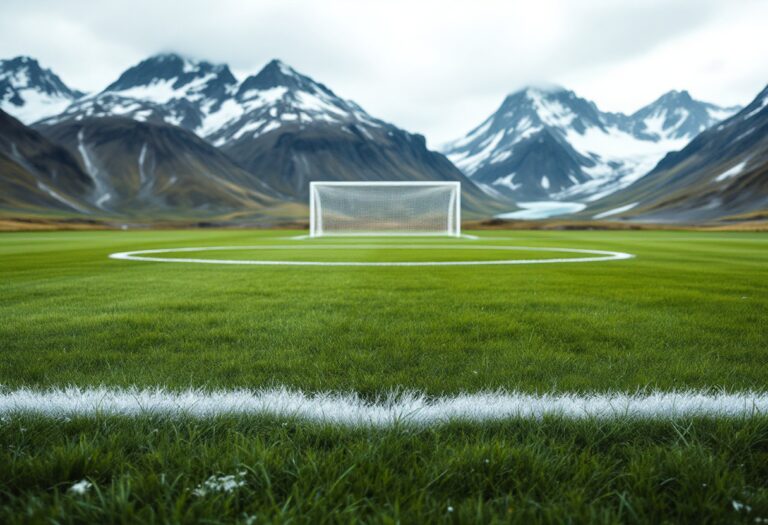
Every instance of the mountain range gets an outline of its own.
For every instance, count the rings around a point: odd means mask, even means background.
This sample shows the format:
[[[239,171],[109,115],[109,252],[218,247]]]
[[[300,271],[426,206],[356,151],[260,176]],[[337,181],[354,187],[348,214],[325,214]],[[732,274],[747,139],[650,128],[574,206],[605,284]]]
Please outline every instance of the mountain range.
[[[0,60],[0,110],[5,111],[28,124],[59,113],[66,109],[72,102],[82,97],[84,93],[70,88],[51,70],[42,68],[37,61],[29,57],[20,56],[9,60]]]
[[[752,125],[756,102],[741,110],[695,100],[685,91],[672,91],[630,115],[600,111],[597,105],[559,86],[529,87],[506,96],[499,109],[465,136],[446,145],[439,153],[428,149],[424,138],[368,114],[357,104],[280,61],[272,60],[256,73],[238,80],[226,65],[195,60],[175,54],[159,54],[137,63],[99,92],[85,94],[66,85],[57,75],[26,56],[0,62],[0,208],[12,213],[66,213],[137,220],[165,218],[239,220],[271,222],[305,218],[309,180],[446,180],[462,182],[464,217],[479,218],[505,213],[538,201],[572,204],[580,217],[634,218],[665,221],[713,220],[727,213],[748,213],[765,208],[766,184],[746,185],[753,194],[739,197],[743,175],[765,180],[760,151],[766,144],[741,138],[748,124],[754,137],[765,139],[766,129]],[[721,198],[678,199],[676,206],[655,202],[673,188],[680,195],[694,196],[722,169],[731,174],[716,181]],[[698,147],[680,167],[673,162]]]
[[[510,204],[489,198],[442,155],[427,149],[424,137],[410,133],[366,113],[361,107],[275,59],[255,74],[238,82],[226,66],[164,53],[148,59],[125,71],[117,80],[98,93],[77,96],[64,110],[31,123],[35,129],[51,141],[68,149],[94,184],[91,192],[81,198],[100,214],[125,216],[249,216],[261,209],[271,218],[275,208],[288,210],[297,218],[305,218],[309,180],[442,180],[462,182],[464,205],[469,215],[484,216],[508,209]],[[12,109],[20,116],[28,114],[23,104]],[[19,73],[8,71],[8,78],[19,78]],[[15,67],[19,60],[6,62]],[[28,57],[24,63],[37,63]]]
[[[701,133],[680,151],[670,153],[649,173],[624,189],[594,202],[581,214],[586,217],[601,219],[629,219],[653,222],[677,222],[694,223],[726,218],[732,220],[756,218],[768,218],[768,115],[768,86],[754,100],[736,115]]]
[[[687,91],[671,91],[631,115],[603,112],[593,103],[559,86],[529,87],[508,95],[496,111],[465,136],[444,146],[442,151],[467,175],[490,194],[504,194],[518,201],[587,201],[594,200],[628,185],[651,170],[666,153],[680,149],[701,132],[738,111],[738,107],[723,108],[693,99]]]

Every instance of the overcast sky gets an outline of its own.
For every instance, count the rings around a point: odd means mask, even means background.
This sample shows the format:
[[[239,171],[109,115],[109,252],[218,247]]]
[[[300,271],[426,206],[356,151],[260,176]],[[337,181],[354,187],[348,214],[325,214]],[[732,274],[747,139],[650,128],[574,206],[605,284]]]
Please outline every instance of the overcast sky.
[[[688,89],[694,97],[723,105],[746,104],[768,83],[767,0],[454,0],[181,0],[3,0],[0,9],[0,58],[28,54],[56,72],[68,85],[88,91],[102,89],[125,69],[149,55],[169,51],[216,62],[226,62],[240,78],[256,71],[272,58],[280,58],[298,70],[322,82],[345,98],[353,99],[373,115],[412,131],[425,134],[432,146],[465,134],[498,107],[505,95],[528,84],[560,84],[597,103],[602,110],[632,112],[670,89]]]

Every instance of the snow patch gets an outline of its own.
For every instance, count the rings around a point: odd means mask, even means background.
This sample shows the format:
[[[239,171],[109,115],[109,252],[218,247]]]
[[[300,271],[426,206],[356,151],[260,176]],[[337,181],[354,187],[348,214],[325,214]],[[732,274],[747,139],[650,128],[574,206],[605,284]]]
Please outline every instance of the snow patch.
[[[261,130],[260,134],[264,134],[269,132],[280,127],[281,125],[279,121],[271,121]]]
[[[197,134],[203,137],[207,137],[223,128],[227,124],[242,116],[244,112],[244,108],[236,101],[232,99],[227,99],[220,107],[217,112],[209,113],[204,117],[200,126],[195,130]]]
[[[248,91],[243,94],[242,99],[249,102],[255,101],[260,105],[270,105],[282,99],[288,91],[288,88],[283,86],[279,86],[263,90],[259,90],[253,89]],[[252,108],[253,104],[250,104],[246,107]]]
[[[744,120],[748,119],[758,114],[764,108],[768,105],[768,95],[764,97],[763,98],[758,106],[743,117]]]
[[[476,171],[483,161],[487,159],[495,149],[504,136],[505,130],[501,130],[484,141],[485,145],[481,150],[470,156],[449,155],[449,159],[466,174],[470,177]]]
[[[295,94],[295,102],[294,107],[308,112],[329,113],[342,117],[346,112],[343,108],[337,107],[332,101],[320,96],[308,92],[300,91]]]
[[[110,91],[124,97],[142,100],[147,100],[159,104],[165,104],[176,99],[184,99],[194,101],[199,100],[203,97],[200,92],[210,81],[216,78],[216,73],[210,73],[196,78],[176,89],[173,85],[178,81],[177,77],[169,79],[164,79],[156,80],[150,84],[137,86],[122,90]]]
[[[558,128],[564,128],[569,127],[576,117],[576,116],[570,109],[565,107],[559,102],[548,98],[543,95],[552,93],[538,89],[529,89],[526,93],[527,98],[531,101],[537,114],[543,123],[550,126]]]
[[[512,182],[516,174],[515,172],[512,173],[505,176],[497,178],[496,180],[492,182],[492,185],[497,186],[503,186],[513,191],[517,189],[523,185],[521,184],[516,184]]]
[[[111,199],[111,194],[107,192],[107,193],[102,194],[96,201],[96,205],[101,208],[107,201]]]
[[[722,181],[740,174],[744,169],[749,159],[746,159],[733,167],[717,176],[715,179],[716,182],[720,182]]]
[[[600,213],[593,216],[593,219],[599,219],[611,216],[620,214],[630,210],[637,206],[640,202],[636,202],[626,205],[622,206]]]
[[[516,203],[523,210],[496,215],[496,218],[507,219],[519,219],[528,220],[543,219],[555,216],[579,212],[585,208],[586,204],[575,202],[547,201],[533,201],[529,202],[520,202]]]
[[[140,179],[140,183],[143,184],[147,179],[146,172],[145,174],[144,166],[146,158],[147,150],[147,143],[144,143],[141,148],[138,160],[139,175]]]
[[[244,125],[236,132],[230,137],[234,140],[237,140],[250,131],[254,131],[258,129],[266,123],[265,119],[256,121],[249,122]]]
[[[38,180],[37,186],[40,190],[44,191],[50,196],[56,200],[82,213],[90,213],[90,211],[80,206],[74,202],[65,197],[61,195],[45,184],[39,181]]]
[[[44,93],[32,88],[27,89],[20,89],[17,91],[20,98],[24,101],[22,105],[18,106],[12,102],[7,98],[0,101],[0,109],[28,125],[46,118],[61,114],[72,103],[72,99],[59,95],[51,95]]]

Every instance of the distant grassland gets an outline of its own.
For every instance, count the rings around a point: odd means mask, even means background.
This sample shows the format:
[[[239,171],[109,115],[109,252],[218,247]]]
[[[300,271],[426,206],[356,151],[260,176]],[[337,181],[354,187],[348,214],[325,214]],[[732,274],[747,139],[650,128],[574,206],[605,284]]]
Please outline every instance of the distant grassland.
[[[285,385],[306,392],[356,392],[370,400],[393,390],[414,389],[432,396],[502,388],[533,392],[585,392],[692,389],[768,390],[768,235],[758,233],[647,231],[484,231],[478,241],[441,239],[287,240],[300,231],[195,230],[7,233],[0,235],[0,380],[2,388],[100,385],[218,389]],[[167,418],[155,416],[57,419],[3,414],[0,425],[0,523],[353,523],[768,523],[768,417],[666,421],[519,419],[483,424],[457,422],[431,427],[349,428],[274,417]],[[264,250],[198,253],[194,256],[350,260],[444,260],[507,257],[513,252],[442,249],[388,250],[385,244],[481,245],[581,248],[630,252],[635,259],[597,263],[418,268],[230,266],[108,260],[112,252],[194,246],[293,245],[352,245],[364,241],[366,249]],[[206,479],[233,474],[236,485],[231,491],[198,492]],[[82,479],[93,485],[81,495],[69,489]],[[519,252],[517,258],[541,257],[541,252]]]
[[[0,232],[106,230],[121,230],[124,225],[131,228],[152,229],[228,228],[239,229],[246,227],[274,229],[308,229],[308,222],[305,218],[308,212],[305,205],[294,203],[267,210],[262,214],[234,213],[202,217],[197,220],[183,217],[137,221],[104,217],[85,217],[73,214],[68,216],[58,213],[19,213],[0,209]],[[768,209],[724,218],[710,223],[696,224],[669,224],[607,220],[560,219],[524,220],[492,219],[463,221],[464,230],[605,230],[688,231],[725,231],[768,232]]]

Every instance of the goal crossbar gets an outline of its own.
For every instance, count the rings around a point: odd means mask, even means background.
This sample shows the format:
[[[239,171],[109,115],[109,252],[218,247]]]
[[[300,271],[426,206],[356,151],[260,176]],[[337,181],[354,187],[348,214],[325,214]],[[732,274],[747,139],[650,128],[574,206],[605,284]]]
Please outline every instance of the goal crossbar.
[[[460,236],[461,190],[460,182],[436,181],[432,182],[410,181],[379,181],[361,182],[339,181],[310,181],[310,237],[329,236]]]

